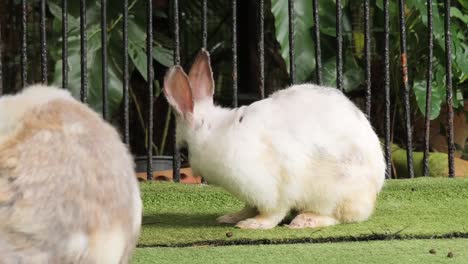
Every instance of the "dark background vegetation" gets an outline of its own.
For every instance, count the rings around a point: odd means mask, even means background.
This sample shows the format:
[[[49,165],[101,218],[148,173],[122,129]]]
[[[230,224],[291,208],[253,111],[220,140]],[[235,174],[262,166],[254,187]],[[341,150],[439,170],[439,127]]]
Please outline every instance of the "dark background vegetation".
[[[172,0],[153,0],[154,12],[154,24],[153,56],[155,73],[154,92],[155,131],[153,148],[156,155],[170,154],[173,150],[173,121],[167,104],[161,92],[162,80],[165,72],[173,63],[173,17]],[[131,149],[137,155],[145,155],[147,147],[145,140],[147,107],[148,103],[146,83],[146,0],[129,0],[130,8],[129,35],[130,39],[129,48],[131,81],[130,85]],[[416,151],[422,148],[423,123],[425,103],[427,54],[427,34],[426,0],[407,1],[405,8],[408,36],[408,58],[415,145]],[[468,0],[453,0],[451,9],[452,19],[452,55],[455,117],[455,136],[459,157],[467,157],[465,144],[468,131],[465,114],[468,89]],[[228,106],[232,100],[231,1],[208,1],[208,49],[211,53],[216,85],[216,102]],[[267,95],[288,85],[289,46],[288,41],[287,0],[265,0],[265,85]],[[355,1],[343,0],[344,58],[344,90],[358,105],[363,106],[364,98],[364,48],[363,3],[359,0]],[[246,104],[259,99],[258,81],[257,22],[258,6],[256,1],[238,0],[239,104]],[[443,18],[443,4],[441,0],[434,0],[434,45],[431,116],[432,122],[432,151],[445,151],[445,72]],[[19,0],[2,0],[0,6],[1,42],[3,55],[4,89],[7,93],[16,92],[20,87],[20,33],[21,5]],[[108,25],[109,79],[111,120],[117,127],[122,127],[122,12],[123,0],[112,0],[108,7]],[[372,44],[372,123],[381,137],[384,133],[383,34],[383,7],[382,0],[371,2]],[[87,12],[89,103],[95,110],[101,111],[102,105],[101,53],[100,0],[87,0]],[[315,82],[315,63],[312,30],[312,5],[310,0],[296,0],[296,62],[298,82]],[[405,140],[403,122],[402,92],[400,82],[398,14],[396,1],[390,2],[391,29],[390,57],[391,61],[392,141],[404,146]],[[181,58],[183,64],[187,69],[201,46],[201,1],[180,0]],[[336,82],[335,2],[327,0],[320,0],[320,26],[324,84],[334,86]],[[62,82],[61,0],[49,0],[47,18],[48,34],[49,82],[60,86]],[[78,97],[80,86],[79,1],[69,1],[69,84],[71,92]],[[39,45],[39,0],[29,0],[28,5],[28,82],[33,83],[40,80]]]

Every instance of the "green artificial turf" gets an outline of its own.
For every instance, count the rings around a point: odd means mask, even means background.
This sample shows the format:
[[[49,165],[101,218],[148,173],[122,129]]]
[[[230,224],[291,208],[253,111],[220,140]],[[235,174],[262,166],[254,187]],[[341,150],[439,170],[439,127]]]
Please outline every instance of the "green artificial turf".
[[[438,263],[463,264],[468,263],[468,239],[442,239],[438,240],[404,240],[332,243],[308,244],[280,245],[261,245],[212,247],[210,246],[183,248],[140,248],[136,250],[132,264],[163,263],[171,264],[176,263],[202,264],[211,263],[279,263],[283,264],[296,263],[358,264],[365,263],[405,264]],[[447,257],[449,252],[453,254],[452,258]],[[430,252],[432,248],[434,250],[432,254]]]
[[[168,246],[173,247],[211,245],[240,245],[297,243],[381,240],[413,238],[417,239],[461,237],[468,238],[468,180],[440,178],[420,178],[412,180],[394,180],[386,182],[384,189],[379,198],[376,211],[369,221],[353,224],[341,225],[319,229],[307,229],[293,230],[282,226],[269,230],[241,230],[228,225],[217,224],[215,220],[218,216],[241,209],[243,204],[220,188],[203,185],[186,185],[160,182],[142,183],[141,188],[144,206],[143,226],[138,247],[147,247]],[[232,233],[231,237],[226,236],[228,232]],[[138,252],[148,251],[140,248]],[[157,252],[165,249],[153,249]],[[175,253],[179,249],[170,249]]]

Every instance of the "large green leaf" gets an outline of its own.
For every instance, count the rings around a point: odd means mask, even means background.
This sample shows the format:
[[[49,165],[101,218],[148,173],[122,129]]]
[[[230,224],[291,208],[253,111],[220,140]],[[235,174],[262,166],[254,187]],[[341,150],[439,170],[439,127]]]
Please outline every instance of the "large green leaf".
[[[427,60],[428,47],[427,44],[428,24],[426,0],[414,0],[406,2],[406,11],[408,39],[408,56],[410,76],[414,81],[413,89],[419,109],[425,115]],[[440,112],[441,105],[445,103],[445,95],[446,91],[445,80],[445,51],[444,16],[442,11],[444,6],[442,0],[433,0],[433,20],[434,52],[433,58],[434,70],[434,79],[432,83],[431,119],[436,118]],[[453,104],[455,108],[463,105],[463,93],[458,89],[458,85],[468,80],[468,51],[466,43],[466,36],[468,31],[465,20],[467,19],[466,10],[461,10],[456,7],[451,7],[452,25],[451,23],[452,43],[452,67],[454,90]],[[390,11],[391,21],[398,21],[398,4],[390,1]],[[376,5],[382,13],[382,4],[383,0],[377,0]],[[392,44],[395,51],[400,50],[397,45]],[[398,30],[394,29],[393,33],[398,37]]]
[[[433,31],[435,43],[439,45],[445,51],[444,32],[444,23],[442,14],[440,14],[438,7],[438,2],[437,0],[433,2]],[[426,0],[415,0],[411,1],[407,1],[408,8],[413,8],[419,11],[421,21],[425,25],[426,29],[428,25],[427,13],[427,9]]]
[[[138,24],[131,20],[129,23],[129,56],[131,60],[142,76],[147,82],[147,63],[146,40],[146,33]],[[167,67],[173,65],[173,51],[165,48],[157,43],[155,43],[153,50],[152,57],[158,62]]]
[[[102,88],[103,84],[102,77],[102,50],[100,20],[100,5],[96,2],[88,5],[87,14],[87,27],[86,31],[87,35],[87,53],[88,95],[88,103],[95,111],[102,112],[103,103],[102,102]],[[79,25],[76,21],[69,24],[68,53],[68,62],[69,72],[68,87],[72,94],[76,99],[80,98],[81,84],[81,72],[80,55],[81,49],[79,31]],[[109,109],[112,114],[118,109],[122,98],[122,75],[116,66],[115,58],[121,56],[121,50],[115,48],[115,45],[108,44],[108,59],[109,57],[108,68]],[[56,61],[53,84],[61,87],[62,81],[62,59]],[[49,3],[49,9],[56,18],[61,20],[61,8],[57,5],[53,3]],[[116,38],[108,38],[109,42],[120,41]],[[74,17],[71,13],[69,21],[74,21]],[[61,56],[61,52],[57,53]]]
[[[459,3],[464,7],[462,8],[468,9],[468,0],[458,0],[458,4]]]
[[[344,66],[347,70],[343,73],[343,86],[345,91],[348,92],[358,89],[364,80],[364,72],[362,68],[358,65],[355,59],[350,52],[345,52]],[[337,72],[336,71],[336,55],[327,60],[324,64],[323,69],[323,81],[324,85],[335,87],[336,85]]]
[[[452,39],[452,59],[454,71],[455,72],[454,76],[459,79],[459,84],[467,80],[468,80],[468,50],[467,39],[465,34],[468,34],[468,28],[462,29],[456,24],[452,24],[451,32],[453,36]]]
[[[315,68],[315,56],[314,41],[312,32],[313,22],[312,2],[308,0],[294,0],[295,20],[295,53],[296,75],[296,82],[302,82],[309,81]],[[271,10],[275,18],[276,37],[281,47],[281,54],[285,61],[289,69],[290,58],[289,57],[289,34],[288,7],[288,1],[280,0],[272,0],[272,5]],[[336,6],[333,1],[323,0],[319,0],[320,31],[323,36],[336,37],[336,19],[335,12]],[[343,31],[346,33],[351,32],[351,23],[348,14],[343,10]],[[351,34],[345,34],[345,38],[350,40]],[[323,59],[330,58],[323,53]],[[347,1],[343,1],[343,6],[347,6]],[[330,47],[323,47],[324,50]]]
[[[129,33],[129,56],[134,65],[138,70],[145,80],[147,80],[147,57],[145,49],[146,45],[146,32],[133,21],[129,21],[128,27]]]
[[[295,25],[295,50],[296,78],[297,82],[303,82],[309,79],[315,67],[315,57],[311,32],[313,22],[312,17],[312,7],[310,1],[304,1],[294,1],[296,14]],[[272,0],[272,12],[275,17],[276,37],[281,47],[281,54],[285,61],[289,70],[290,59],[289,52],[289,34],[288,13],[288,1],[280,0]]]
[[[391,14],[393,15],[398,13],[398,3],[395,1],[389,1],[389,14]],[[378,7],[382,12],[384,8],[383,0],[377,0],[376,3],[376,7]]]
[[[455,58],[455,62],[458,66],[459,69],[462,69],[460,76],[460,82],[464,82],[464,81],[468,80],[468,45],[464,43],[459,43],[459,45],[455,46],[457,55]]]
[[[459,19],[465,23],[466,24],[468,24],[468,14],[463,14],[462,11],[455,7],[451,7],[451,16]]]
[[[102,62],[101,58],[102,54],[100,11],[101,7],[99,1],[88,2],[87,9],[87,62],[88,84],[88,104],[98,112],[102,112]],[[123,79],[122,67],[123,59],[123,41],[121,25],[122,18],[120,13],[121,9],[112,4],[109,8],[108,39],[107,45],[108,55],[108,82],[109,94],[108,101],[111,114],[118,110],[122,99]],[[137,69],[146,81],[147,77],[147,64],[145,23],[141,23],[141,16],[137,19],[134,13],[136,8],[140,13],[144,13],[144,6],[139,0],[132,1],[128,25],[129,39],[129,46],[130,70]],[[74,5],[69,11],[69,35],[68,42],[69,88],[75,98],[79,98],[81,89],[80,46],[79,10]],[[62,84],[62,62],[61,45],[63,41],[60,37],[51,54],[56,64],[53,82],[56,86]],[[159,43],[155,42],[153,58],[165,66],[170,66],[172,62],[172,51],[163,47]],[[49,9],[54,18],[53,25],[55,33],[61,31],[62,9],[57,0],[50,0]],[[121,1],[117,0],[115,4],[119,6]]]
[[[88,40],[91,48],[87,53],[88,92],[88,103],[95,111],[102,112],[102,63],[101,58],[102,50],[100,45],[95,38],[99,39],[99,35],[96,35]],[[122,75],[116,66],[116,61],[111,59],[108,64],[108,71],[109,81],[108,85],[109,91],[109,109],[112,114],[118,109],[122,96]],[[80,53],[76,52],[70,52],[68,57],[69,73],[69,80],[68,78],[69,89],[75,98],[80,98],[81,80]],[[58,60],[55,66],[54,79],[53,81],[54,85],[60,86],[62,82],[62,60]],[[79,40],[69,42],[70,50],[79,49]],[[109,59],[117,55],[119,51],[109,49]]]
[[[445,101],[446,92],[445,83],[445,77],[444,68],[440,65],[436,65],[433,72],[434,72],[433,76],[431,94],[430,119],[433,120],[439,116],[442,103]],[[424,79],[418,79],[414,81],[413,88],[415,95],[418,107],[421,113],[425,116],[426,101],[427,81]]]
[[[160,63],[165,66],[168,67],[172,65],[173,65],[174,55],[172,50],[165,48],[164,47],[160,45],[157,45],[153,47],[153,58]]]

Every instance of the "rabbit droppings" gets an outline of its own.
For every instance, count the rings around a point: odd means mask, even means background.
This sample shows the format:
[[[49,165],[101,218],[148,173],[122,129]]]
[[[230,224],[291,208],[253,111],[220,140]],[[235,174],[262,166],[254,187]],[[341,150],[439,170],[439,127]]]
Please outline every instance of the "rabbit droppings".
[[[0,263],[54,264],[73,263],[100,264],[119,264],[128,263],[135,246],[141,224],[142,206],[138,184],[134,170],[133,161],[127,147],[122,143],[116,130],[85,105],[75,100],[67,91],[58,88],[36,85],[28,88],[16,95],[0,97]]]
[[[249,105],[231,109],[219,107],[213,104],[214,84],[208,51],[201,50],[187,76],[181,66],[174,66],[165,74],[164,89],[166,97],[177,114],[177,143],[180,147],[187,146],[189,151],[189,159],[194,172],[206,178],[207,182],[224,188],[247,204],[241,211],[219,217],[217,222],[235,224],[239,228],[266,229],[275,227],[291,211],[299,212],[288,226],[292,228],[319,227],[366,220],[373,212],[377,196],[383,186],[385,175],[385,163],[379,140],[364,114],[337,89],[307,84],[298,85],[276,92],[268,98]]]

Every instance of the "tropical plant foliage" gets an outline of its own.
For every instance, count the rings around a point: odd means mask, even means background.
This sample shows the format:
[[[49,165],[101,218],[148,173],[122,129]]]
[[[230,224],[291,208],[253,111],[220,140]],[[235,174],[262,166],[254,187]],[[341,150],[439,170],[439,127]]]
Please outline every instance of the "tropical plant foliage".
[[[107,46],[108,50],[109,104],[111,113],[115,112],[120,105],[122,99],[123,55],[122,0],[114,0],[108,7],[108,32]],[[88,1],[86,14],[87,26],[87,69],[89,80],[88,86],[89,90],[89,104],[97,111],[102,111],[102,54],[100,1]],[[135,70],[147,81],[146,33],[145,1],[134,0],[129,3],[129,22],[128,26],[129,42],[130,74]],[[69,29],[68,46],[69,88],[75,96],[79,95],[81,84],[80,71],[80,34],[79,1],[70,1],[68,11],[68,25]],[[48,1],[49,9],[53,16],[53,32],[57,37],[51,38],[52,44],[51,55],[55,63],[53,82],[61,86],[63,64],[60,46],[63,39],[61,38],[62,16],[61,1],[57,0]],[[164,35],[164,31],[153,40],[153,56],[156,61],[165,66],[172,65],[173,57],[170,36]],[[160,94],[160,84],[155,82],[156,94]],[[158,12],[155,16],[165,16],[165,14]]]
[[[155,138],[155,153],[170,153],[170,142],[164,142],[170,137],[173,121],[163,98],[157,98],[161,93],[161,84],[166,68],[173,64],[173,23],[172,0],[152,0],[154,8],[153,27],[153,56],[155,67],[154,93],[155,97],[155,127],[161,138]],[[138,122],[132,125],[132,136],[138,141],[147,134],[146,113],[148,97],[145,85],[147,71],[146,34],[146,0],[129,0],[129,37],[131,121]],[[211,53],[218,102],[230,103],[232,94],[231,5],[225,0],[208,1],[208,48]],[[426,89],[428,22],[426,16],[426,0],[406,1],[405,14],[407,25],[408,64],[410,81],[414,110],[424,114]],[[266,80],[273,84],[274,90],[285,86],[287,82],[287,69],[284,65],[289,63],[288,16],[287,0],[272,0],[265,2],[265,41],[266,61],[265,66]],[[344,58],[344,87],[347,93],[364,89],[364,34],[362,1],[342,0],[343,8]],[[454,95],[454,106],[460,108],[464,97],[468,96],[468,0],[453,0],[451,10],[452,56]],[[123,55],[122,0],[108,1],[108,21],[107,30],[109,100],[111,116],[117,116],[122,103]],[[87,5],[87,43],[88,103],[97,111],[102,111],[102,85],[101,0],[88,0]],[[298,82],[315,81],[315,57],[313,31],[312,0],[295,0],[296,78]],[[238,11],[239,93],[255,92],[257,88],[252,81],[255,70],[256,43],[252,46],[251,39],[255,39],[256,5],[240,1]],[[445,50],[442,0],[434,0],[434,44],[431,115],[431,120],[439,116],[440,110],[445,101]],[[190,64],[201,45],[201,1],[179,0],[180,41],[181,61],[184,68]],[[320,26],[324,85],[336,86],[336,32],[335,1],[319,0]],[[62,85],[62,0],[48,0],[48,40],[50,79],[54,84]],[[79,1],[68,1],[68,48],[69,86],[74,96],[79,97],[81,85]],[[377,82],[383,77],[375,69],[383,66],[383,0],[371,1],[373,88],[379,90],[372,94],[378,98],[384,88]],[[395,109],[401,114],[399,57],[400,53],[398,7],[396,1],[390,1],[390,24],[391,86]],[[31,0],[27,2],[28,8],[28,27],[29,81],[38,80],[40,75],[39,52],[40,48],[39,37],[38,29],[39,0]],[[4,68],[9,73],[8,86],[19,87],[19,52],[15,52],[20,34],[14,31],[9,36],[8,53],[4,53],[7,62]],[[10,24],[10,28],[19,29],[17,13],[13,12],[3,20]],[[19,11],[21,1],[9,0],[0,5]],[[145,145],[133,148],[141,151],[149,146]]]
[[[421,113],[425,112],[428,41],[428,26],[426,0],[406,1],[405,12],[407,31],[408,59],[410,79],[410,85]],[[345,51],[344,56],[344,86],[346,91],[362,89],[364,81],[363,61],[364,37],[363,14],[362,1],[345,1],[343,3],[343,25]],[[467,42],[468,30],[468,0],[459,0],[451,7],[452,59],[454,92],[454,106],[459,107],[463,105],[463,90],[468,87],[468,46]],[[295,0],[295,7],[296,14],[295,25],[297,82],[313,80],[315,67],[312,29],[313,23],[312,2],[308,0]],[[445,100],[446,91],[445,82],[445,59],[443,0],[433,0],[434,48],[431,113],[431,120],[439,115],[441,106]],[[336,6],[334,1],[319,0],[320,26],[324,84],[335,86],[336,72],[336,46],[335,42],[336,32],[336,19],[335,14]],[[398,7],[396,1],[390,1],[391,64],[392,64],[391,76],[392,90],[398,91],[400,86],[399,77],[399,55],[400,41],[398,18]],[[272,0],[272,12],[275,16],[276,34],[277,39],[281,46],[281,52],[284,59],[289,65],[288,18],[287,1],[277,0]],[[372,50],[373,61],[382,60],[383,44],[377,40],[382,39],[383,25],[383,0],[378,0],[371,3],[371,21],[373,21],[372,40],[374,44]]]

